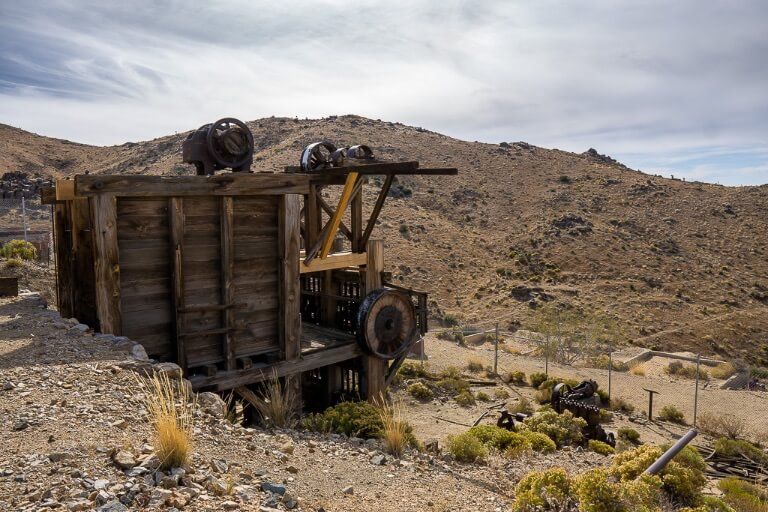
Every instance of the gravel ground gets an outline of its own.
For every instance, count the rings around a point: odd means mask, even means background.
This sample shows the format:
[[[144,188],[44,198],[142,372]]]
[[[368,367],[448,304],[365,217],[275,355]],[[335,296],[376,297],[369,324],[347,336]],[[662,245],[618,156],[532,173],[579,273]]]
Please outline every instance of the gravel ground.
[[[0,403],[3,449],[0,453],[0,510],[96,510],[107,511],[167,509],[200,510],[304,510],[317,511],[462,510],[495,511],[508,510],[515,482],[530,469],[559,465],[575,470],[605,463],[605,457],[575,449],[544,457],[531,457],[511,461],[493,455],[485,465],[461,465],[446,457],[409,451],[399,460],[383,454],[377,442],[296,431],[273,432],[234,425],[224,420],[215,400],[202,400],[195,431],[195,454],[189,466],[172,472],[157,471],[150,431],[137,384],[137,371],[158,371],[129,340],[94,334],[74,320],[63,320],[34,294],[16,299],[0,299]],[[420,439],[432,433],[441,441],[458,426],[439,421],[436,431],[415,426]],[[406,416],[421,408],[423,416],[428,416],[431,405],[411,404],[406,406]]]

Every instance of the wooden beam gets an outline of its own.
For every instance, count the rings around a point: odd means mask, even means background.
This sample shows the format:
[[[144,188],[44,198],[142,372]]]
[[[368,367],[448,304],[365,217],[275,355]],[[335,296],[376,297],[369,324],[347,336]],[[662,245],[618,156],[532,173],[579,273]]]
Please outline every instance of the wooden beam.
[[[337,176],[343,176],[351,172],[356,172],[362,175],[386,175],[388,174],[424,176],[437,175],[457,175],[459,171],[455,168],[419,168],[418,162],[411,161],[409,162],[380,162],[368,164],[354,165],[323,169],[322,172],[308,175],[313,176],[313,181],[320,180],[325,180]],[[302,174],[302,169],[298,166],[286,166],[284,169],[286,173]]]
[[[300,220],[300,212],[301,200],[300,196],[293,194],[281,196],[279,214],[279,229],[278,233],[279,241],[280,269],[280,328],[280,345],[283,359],[290,360],[299,357],[301,349],[300,344],[300,333],[301,329],[300,314],[300,278],[298,266],[300,249],[300,244],[298,228]]]
[[[365,265],[367,262],[367,257],[366,253],[361,253],[343,252],[330,254],[326,259],[314,259],[308,265],[303,261],[300,262],[300,274],[329,270]]]
[[[50,187],[40,187],[40,194],[41,204],[54,204],[57,202],[56,197],[56,188],[52,186]]]
[[[117,335],[122,335],[122,321],[120,301],[120,271],[118,251],[116,210],[116,198],[108,194],[102,194],[91,199],[91,208],[93,219],[93,230],[96,300],[96,304],[100,325],[100,332]]]
[[[75,183],[73,180],[61,179],[57,179],[55,187],[55,196],[57,201],[69,200],[73,200],[76,196],[75,191]]]
[[[319,256],[322,260],[327,257],[331,249],[339,224],[344,213],[351,198],[356,185],[357,185],[358,175],[356,172],[350,172],[348,176],[338,204],[335,212],[330,221],[330,228],[324,235],[323,244]]]
[[[363,385],[363,390],[367,400],[371,402],[378,400],[385,387],[385,381],[387,370],[387,362],[373,356],[365,355],[363,359],[364,378]],[[383,256],[384,252],[383,241],[379,240],[372,240],[368,243],[367,252],[367,263],[365,271],[365,293],[366,295],[377,289],[382,287],[381,273],[383,269]]]
[[[234,220],[233,197],[224,195],[221,199],[220,208],[220,230],[221,252],[220,256],[221,264],[221,296],[223,304],[233,304],[235,294],[234,283]],[[235,355],[236,351],[234,334],[231,329],[234,329],[234,314],[230,308],[225,308],[222,315],[223,326],[229,330],[223,335],[224,341],[224,347],[225,369],[230,370],[236,367]]]
[[[175,349],[177,363],[185,373],[187,369],[187,361],[184,336],[181,334],[185,332],[184,312],[185,308],[183,278],[183,242],[185,226],[185,217],[183,207],[183,198],[171,197],[168,201],[169,229],[170,233],[170,256],[172,264],[171,274],[172,278],[172,313],[174,320]]]
[[[361,247],[366,247],[371,234],[390,189],[395,175],[388,175],[385,180],[380,191],[373,209],[366,225],[366,227],[360,241]]]
[[[251,369],[220,372],[214,376],[197,375],[189,377],[194,389],[209,388],[211,387],[219,391],[224,391],[278,377],[293,375],[356,358],[363,354],[356,342],[342,345],[308,354],[296,359],[286,360],[273,364],[255,364]]]
[[[207,176],[179,176],[113,175],[79,175],[75,177],[74,192],[78,195],[88,196],[102,194],[111,194],[122,197],[164,196],[219,195],[219,196],[305,194],[309,192],[309,176],[305,175],[230,173]]]
[[[305,216],[306,242],[305,246],[306,250],[315,245],[320,236],[322,228],[322,224],[321,207],[318,203],[317,199],[321,193],[321,187],[311,184],[309,188],[309,194],[305,196]]]
[[[316,199],[318,205],[327,213],[329,217],[333,217],[335,212],[327,202],[319,195],[318,195]],[[350,229],[345,225],[343,221],[339,221],[339,230],[350,240],[352,240],[352,233]]]

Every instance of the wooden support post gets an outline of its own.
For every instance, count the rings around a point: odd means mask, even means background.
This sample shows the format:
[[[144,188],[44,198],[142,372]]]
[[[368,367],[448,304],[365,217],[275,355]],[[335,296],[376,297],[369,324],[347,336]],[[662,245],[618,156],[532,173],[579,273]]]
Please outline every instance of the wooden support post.
[[[351,234],[350,238],[351,244],[351,252],[356,253],[363,252],[365,248],[361,246],[363,225],[362,224],[362,186],[356,189],[356,194],[352,197],[350,209],[351,219]]]
[[[122,334],[122,323],[120,299],[120,270],[118,252],[116,209],[116,198],[110,194],[98,194],[92,200],[91,209],[93,217],[93,232],[95,273],[96,306],[100,323],[100,332],[118,335]]]
[[[363,366],[365,375],[364,386],[363,390],[368,401],[371,402],[378,400],[385,387],[385,379],[387,368],[387,362],[372,356],[365,355],[363,358]],[[367,252],[368,259],[365,272],[365,295],[381,287],[382,285],[381,273],[383,269],[383,241],[379,240],[372,240],[368,243]]]
[[[57,284],[57,303],[60,314],[64,317],[68,318],[73,316],[72,281],[71,260],[72,256],[71,245],[71,227],[70,210],[68,202],[60,202],[55,205],[54,237],[55,236]]]
[[[99,323],[95,305],[95,292],[93,251],[91,217],[89,200],[85,198],[75,198],[68,202],[71,214],[71,268],[72,276],[77,276],[77,283],[72,288],[72,316],[78,318],[80,322],[98,329]]]
[[[234,222],[233,197],[224,195],[221,199],[220,223],[221,259],[221,296],[223,304],[232,304],[234,300],[234,237],[233,226]],[[234,314],[231,308],[225,308],[222,314],[222,325],[229,330],[223,335],[224,347],[225,368],[229,370],[234,369],[236,364],[235,357],[236,349],[234,335]],[[298,227],[295,234],[298,238]]]
[[[288,194],[280,197],[279,224],[280,284],[280,345],[283,359],[288,360],[297,359],[300,355],[300,309],[299,236],[298,232],[300,205],[300,196],[293,194]]]
[[[170,254],[172,265],[172,314],[175,321],[176,362],[185,373],[187,369],[185,343],[185,337],[180,335],[185,332],[184,317],[183,313],[185,309],[183,279],[183,243],[185,218],[183,208],[183,198],[173,197],[169,199],[168,209],[170,234]]]

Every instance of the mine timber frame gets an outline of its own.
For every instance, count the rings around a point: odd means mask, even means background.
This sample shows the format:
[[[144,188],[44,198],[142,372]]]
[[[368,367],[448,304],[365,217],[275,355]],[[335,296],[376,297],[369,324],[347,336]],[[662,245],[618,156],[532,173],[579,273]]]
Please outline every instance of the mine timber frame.
[[[123,241],[128,235],[140,238],[154,229],[124,216],[119,212],[153,208],[151,214],[167,228],[167,237],[151,243],[167,245],[168,277],[172,350],[163,357],[178,362],[196,389],[223,391],[237,388],[240,395],[249,395],[248,386],[278,376],[298,386],[297,375],[327,369],[328,387],[349,380],[340,374],[341,368],[359,368],[359,393],[372,401],[383,391],[389,362],[365,354],[354,340],[354,310],[366,293],[385,286],[402,291],[414,300],[420,326],[425,331],[427,312],[426,295],[384,282],[384,245],[370,238],[396,175],[453,175],[457,169],[420,169],[417,162],[371,163],[305,173],[291,166],[282,173],[227,173],[209,176],[78,175],[73,179],[57,180],[55,187],[40,191],[45,204],[54,204],[59,308],[64,315],[75,316],[103,333],[124,335],[130,312],[123,311],[127,290],[121,290],[121,253],[126,259],[122,265],[136,265],[134,258],[150,259]],[[236,281],[252,273],[267,276],[266,266],[242,269],[244,224],[250,218],[241,201],[266,201],[277,206],[276,226],[260,228],[276,231],[277,330],[274,354],[258,351],[253,354],[238,352],[238,338],[244,330],[237,319],[264,298],[245,296]],[[186,250],[200,250],[188,244],[189,229],[200,229],[200,213],[195,210],[203,199],[217,225],[205,224],[221,246],[215,249],[219,301],[191,299],[185,284],[196,279]],[[385,177],[370,214],[364,220],[362,189],[370,174]],[[205,362],[195,349],[206,336],[220,340],[218,363]],[[217,316],[219,324],[203,330],[188,323],[196,314]],[[331,205],[321,194],[327,186],[343,186],[337,205]],[[307,342],[305,331],[317,333],[320,338]],[[342,250],[340,240],[348,240],[348,249]],[[349,224],[342,221],[349,210]]]

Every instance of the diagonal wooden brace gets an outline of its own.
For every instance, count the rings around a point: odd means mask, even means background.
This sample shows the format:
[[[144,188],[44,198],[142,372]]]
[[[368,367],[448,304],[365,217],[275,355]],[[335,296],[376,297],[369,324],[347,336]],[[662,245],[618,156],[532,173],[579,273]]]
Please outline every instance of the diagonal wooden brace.
[[[337,208],[329,222],[328,230],[324,234],[323,244],[319,256],[322,260],[329,254],[343,215],[349,203],[357,184],[359,173],[355,172],[350,172],[347,177]]]

